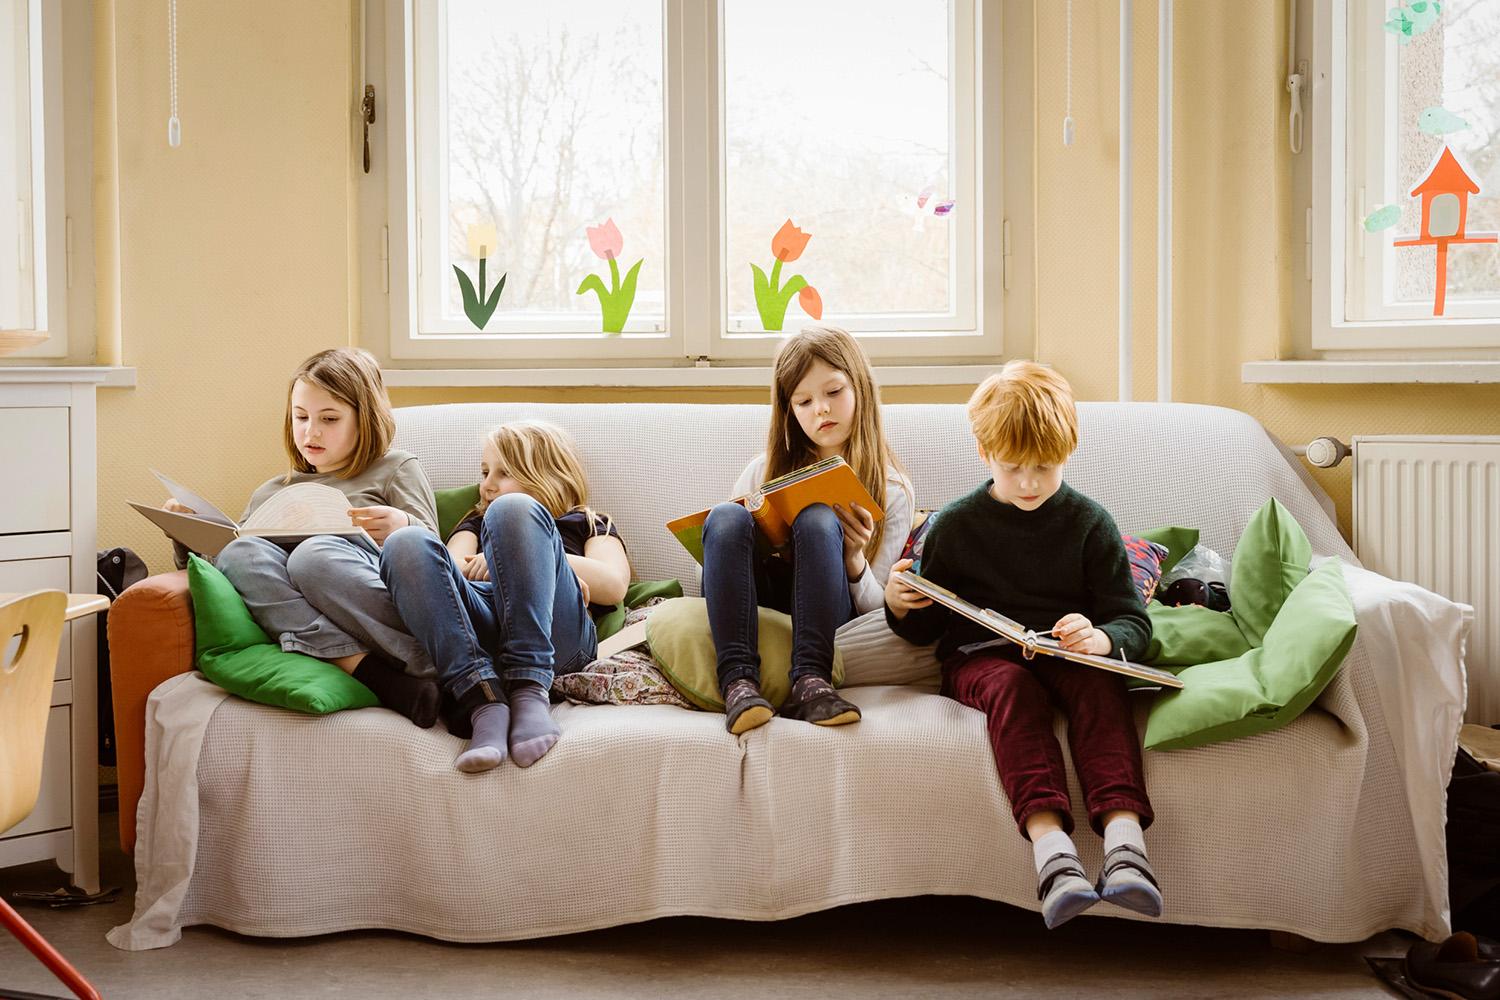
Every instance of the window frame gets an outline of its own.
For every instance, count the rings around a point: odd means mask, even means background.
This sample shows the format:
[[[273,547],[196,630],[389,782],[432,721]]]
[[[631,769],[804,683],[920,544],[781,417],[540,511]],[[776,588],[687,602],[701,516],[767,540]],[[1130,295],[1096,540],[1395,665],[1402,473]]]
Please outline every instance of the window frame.
[[[1373,204],[1350,204],[1375,183],[1378,190],[1395,190],[1395,136],[1386,134],[1386,109],[1397,96],[1397,43],[1372,16],[1352,48],[1349,29],[1350,0],[1320,0],[1315,9],[1314,143],[1312,224],[1312,348],[1321,351],[1400,351],[1408,355],[1430,355],[1436,351],[1500,349],[1500,319],[1462,315],[1478,311],[1475,305],[1450,299],[1444,320],[1433,319],[1430,307],[1420,304],[1386,305],[1380,301],[1384,262],[1396,252],[1382,233],[1380,255],[1361,252],[1369,244],[1361,222]],[[1365,99],[1352,117],[1347,104],[1351,88],[1371,79],[1379,84],[1360,88]],[[1364,313],[1378,318],[1350,319],[1348,303],[1354,295]]]
[[[358,174],[360,232],[358,236],[362,342],[402,367],[429,367],[444,361],[484,368],[578,367],[582,365],[653,368],[766,362],[784,334],[732,331],[725,310],[729,275],[724,272],[721,1],[663,0],[666,197],[666,330],[604,337],[598,333],[462,333],[448,338],[414,337],[421,233],[415,185],[422,172],[414,157],[414,0],[369,0],[364,15],[365,65],[355,91],[367,81],[377,86],[385,136],[370,135],[375,154],[370,175]],[[1018,341],[1031,324],[1032,294],[1027,267],[1014,268],[1016,244],[1031,237],[1031,219],[1006,220],[1003,210],[1008,183],[1023,196],[1030,188],[1029,117],[1005,143],[1003,133],[1021,103],[1003,87],[1002,73],[1029,72],[1030,58],[1005,66],[1003,17],[1021,4],[1012,0],[958,0],[954,11],[961,27],[965,6],[974,18],[972,98],[954,110],[972,130],[972,172],[954,191],[975,210],[962,215],[973,248],[972,331],[858,330],[869,356],[884,363],[986,363],[1006,354],[1007,328]],[[959,52],[967,47],[957,31],[949,30]],[[693,39],[713,39],[715,44],[688,44]]]
[[[8,356],[13,359],[38,358],[63,358],[69,356],[69,290],[72,280],[73,255],[69,244],[73,224],[67,213],[67,199],[64,66],[65,30],[63,5],[30,0],[27,9],[31,191],[22,225],[29,231],[30,267],[33,308],[32,329],[48,333],[46,341]]]

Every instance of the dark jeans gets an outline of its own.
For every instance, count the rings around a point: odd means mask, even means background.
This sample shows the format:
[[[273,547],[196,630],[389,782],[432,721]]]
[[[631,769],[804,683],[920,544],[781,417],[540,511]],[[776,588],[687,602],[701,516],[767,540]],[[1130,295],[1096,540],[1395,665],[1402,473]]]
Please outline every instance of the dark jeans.
[[[789,549],[780,558],[757,552],[757,533],[751,513],[738,503],[728,502],[713,507],[704,526],[703,591],[716,652],[720,691],[737,678],[760,679],[757,606],[763,606],[791,614],[793,633],[790,675],[792,682],[810,673],[831,680],[835,631],[852,617],[852,603],[844,565],[842,528],[832,508],[819,504],[808,507],[795,520]]]
[[[1053,809],[1062,815],[1064,828],[1070,835],[1074,827],[1061,748],[1054,734],[1054,705],[1065,714],[1072,758],[1083,790],[1092,828],[1102,835],[1104,814],[1116,809],[1138,812],[1142,828],[1149,826],[1154,816],[1145,788],[1140,744],[1123,676],[1046,655],[1023,661],[1020,646],[1008,645],[953,656],[943,665],[943,694],[985,713],[998,774],[1024,838],[1026,820],[1035,813]]]
[[[484,552],[492,580],[479,583],[465,579],[443,543],[425,527],[405,527],[389,535],[380,554],[380,573],[404,622],[431,656],[446,694],[463,708],[501,699],[500,678],[508,682],[531,680],[549,689],[555,673],[573,672],[591,660],[597,647],[596,632],[551,515],[536,501],[525,494],[508,494],[492,502],[484,516]]]

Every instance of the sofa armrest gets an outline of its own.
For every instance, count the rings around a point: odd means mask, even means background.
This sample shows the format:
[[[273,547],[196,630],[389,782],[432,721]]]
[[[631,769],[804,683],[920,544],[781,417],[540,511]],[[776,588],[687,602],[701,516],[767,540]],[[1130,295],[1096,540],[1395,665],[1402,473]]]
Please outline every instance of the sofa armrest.
[[[186,570],[152,576],[126,589],[112,604],[108,618],[108,636],[116,738],[121,847],[128,853],[134,852],[137,804],[143,790],[145,767],[145,712],[148,696],[157,686],[170,677],[195,669],[195,638],[192,606]]]

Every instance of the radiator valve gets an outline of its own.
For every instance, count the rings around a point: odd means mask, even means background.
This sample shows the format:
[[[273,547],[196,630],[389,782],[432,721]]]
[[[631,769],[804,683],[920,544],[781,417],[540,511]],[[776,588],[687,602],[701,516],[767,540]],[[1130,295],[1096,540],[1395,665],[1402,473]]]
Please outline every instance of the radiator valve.
[[[1314,439],[1301,450],[1310,464],[1320,468],[1331,468],[1338,465],[1352,453],[1350,447],[1337,439],[1325,436]]]

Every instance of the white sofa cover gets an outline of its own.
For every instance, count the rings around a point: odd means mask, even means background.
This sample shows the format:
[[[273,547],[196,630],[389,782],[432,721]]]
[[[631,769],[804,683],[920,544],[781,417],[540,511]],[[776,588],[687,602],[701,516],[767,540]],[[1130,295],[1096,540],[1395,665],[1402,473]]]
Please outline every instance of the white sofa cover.
[[[981,715],[919,685],[850,687],[865,716],[859,725],[828,730],[780,720],[734,738],[718,716],[666,707],[558,705],[562,742],[537,765],[465,776],[451,767],[461,743],[440,727],[422,732],[386,710],[308,717],[232,698],[194,674],[165,681],[147,707],[147,782],[138,813],[136,916],[109,936],[123,949],[171,945],[183,926],[206,923],[257,936],[296,936],[381,927],[455,941],[490,941],[567,933],[675,914],[773,920],[855,901],[923,894],[971,894],[1036,909],[1034,868],[998,782]],[[1165,922],[1289,931],[1322,941],[1354,941],[1393,927],[1436,938],[1448,932],[1443,798],[1463,707],[1464,607],[1360,569],[1331,517],[1332,503],[1254,419],[1232,410],[1186,404],[1081,404],[1081,447],[1066,469],[1069,482],[1105,505],[1126,532],[1170,523],[1201,528],[1203,542],[1227,556],[1251,514],[1274,495],[1304,526],[1317,556],[1343,558],[1361,629],[1345,665],[1311,710],[1281,731],[1198,749],[1146,754],[1146,777],[1158,818],[1146,837],[1166,894]],[[399,409],[397,446],[417,453],[438,489],[475,481],[482,432],[510,418],[544,418],[568,428],[579,441],[593,490],[592,505],[615,516],[639,579],[679,578],[695,591],[695,565],[662,526],[668,518],[719,500],[762,445],[769,414],[764,406],[676,404],[462,404]],[[918,507],[940,507],[984,478],[961,405],[887,405],[886,428],[916,487]],[[891,675],[891,659],[931,657],[857,621],[846,654],[854,678]],[[1085,867],[1097,870],[1100,844],[1087,830],[1076,780],[1071,782]],[[1135,694],[1141,729],[1152,694]],[[1103,904],[1091,913],[1139,919]]]

